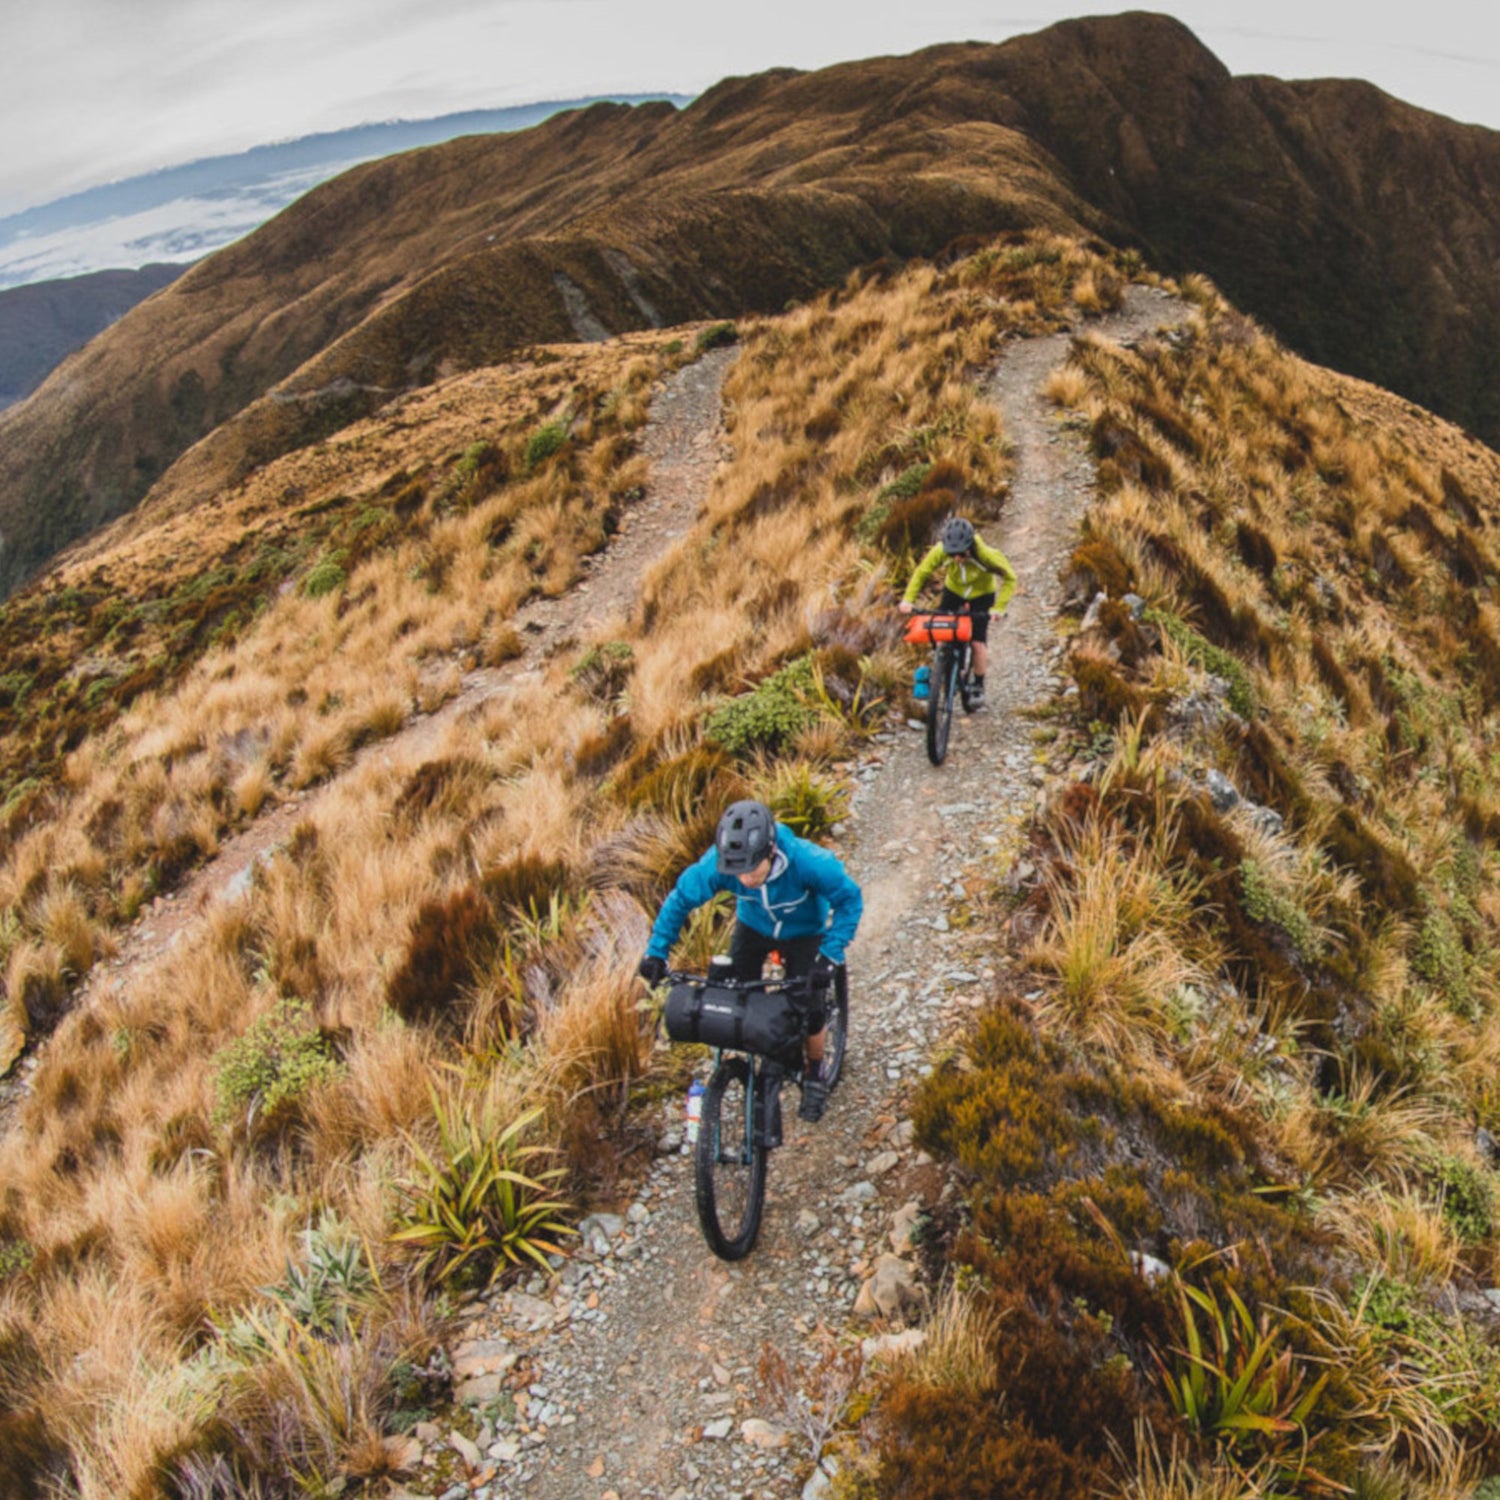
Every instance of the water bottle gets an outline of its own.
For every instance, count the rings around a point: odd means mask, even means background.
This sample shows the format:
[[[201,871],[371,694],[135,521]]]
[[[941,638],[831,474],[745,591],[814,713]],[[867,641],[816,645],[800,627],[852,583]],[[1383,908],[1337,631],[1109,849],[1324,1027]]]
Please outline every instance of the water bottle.
[[[772,950],[768,955],[763,970],[763,978],[775,984],[784,980],[786,971],[783,957],[778,950]]]
[[[702,1109],[702,1101],[705,1090],[701,1081],[694,1079],[690,1085],[687,1096],[685,1117],[686,1123],[686,1139],[689,1144],[696,1144],[699,1137]]]
[[[913,688],[913,699],[918,700],[928,700],[930,692],[930,665],[924,664],[917,668],[914,679]]]

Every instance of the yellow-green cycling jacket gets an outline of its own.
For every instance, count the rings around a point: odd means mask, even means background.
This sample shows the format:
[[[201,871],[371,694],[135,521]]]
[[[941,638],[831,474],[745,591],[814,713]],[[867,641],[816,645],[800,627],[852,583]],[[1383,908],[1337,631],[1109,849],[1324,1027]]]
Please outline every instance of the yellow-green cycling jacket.
[[[965,554],[951,559],[943,585],[964,600],[973,600],[996,591],[994,613],[1002,613],[1017,587],[1017,578],[1011,565],[1000,550],[987,546],[976,533],[971,555]],[[903,597],[906,602],[914,603],[926,582],[947,557],[941,544],[936,544],[924,557],[914,572]]]

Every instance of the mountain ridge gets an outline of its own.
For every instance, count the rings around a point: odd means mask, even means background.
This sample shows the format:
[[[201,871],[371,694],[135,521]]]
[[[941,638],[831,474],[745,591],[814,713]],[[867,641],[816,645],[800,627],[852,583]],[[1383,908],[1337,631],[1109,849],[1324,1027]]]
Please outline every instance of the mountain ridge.
[[[456,113],[429,119],[377,122],[260,145],[238,153],[201,158],[89,188],[0,217],[0,287],[61,278],[54,265],[76,266],[79,273],[140,263],[140,255],[182,263],[218,249],[253,229],[317,183],[369,160],[473,134],[490,134],[525,129],[560,111],[585,107],[594,99],[584,98]],[[601,96],[625,104],[658,99],[684,105],[692,96],[656,93]]]
[[[861,263],[933,254],[962,236],[1030,226],[1138,245],[1167,270],[1202,269],[1303,353],[1392,387],[1492,439],[1500,429],[1500,292],[1492,274],[1500,244],[1499,135],[1423,113],[1367,86],[1237,79],[1177,21],[1143,12],[1058,25],[998,46],[955,44],[807,73],[782,70],[719,83],[688,107],[595,105],[497,142],[462,141],[354,169],[183,278],[149,319],[125,320],[0,421],[0,585],[11,589],[70,538],[141,501],[188,507],[282,452],[328,434],[414,384],[527,346],[649,325],[644,306],[668,323],[773,309],[836,282]],[[1337,153],[1325,145],[1346,109],[1359,115]],[[1444,212],[1426,201],[1437,180]]]

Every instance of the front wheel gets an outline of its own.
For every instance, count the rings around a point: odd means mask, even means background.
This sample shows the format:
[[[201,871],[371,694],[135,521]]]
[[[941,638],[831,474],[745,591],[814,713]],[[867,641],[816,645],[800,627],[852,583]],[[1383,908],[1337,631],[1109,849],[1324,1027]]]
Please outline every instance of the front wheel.
[[[823,1055],[822,1077],[831,1093],[840,1078],[848,1037],[848,1024],[849,1008],[847,970],[841,965],[835,972],[833,985],[829,994]]]
[[[926,734],[928,758],[934,766],[942,765],[946,755],[953,714],[958,662],[956,655],[949,647],[939,647],[931,678]]]
[[[746,1058],[732,1056],[719,1062],[705,1090],[695,1161],[696,1205],[700,1224],[709,1247],[723,1260],[738,1260],[750,1252],[758,1233],[765,1195],[767,1156],[756,1129],[756,1080]]]

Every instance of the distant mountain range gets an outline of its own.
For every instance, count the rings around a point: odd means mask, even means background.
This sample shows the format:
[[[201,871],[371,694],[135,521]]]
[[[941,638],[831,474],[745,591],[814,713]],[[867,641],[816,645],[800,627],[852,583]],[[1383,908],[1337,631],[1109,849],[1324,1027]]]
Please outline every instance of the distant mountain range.
[[[723,81],[680,111],[669,103],[593,104],[512,135],[476,135],[367,163],[321,185],[239,242],[205,259],[74,355],[27,400],[0,414],[0,589],[11,590],[70,540],[148,500],[155,511],[194,509],[284,453],[314,443],[409,391],[459,370],[500,362],[535,344],[593,340],[631,329],[775,310],[842,282],[852,269],[930,255],[1003,230],[1036,227],[1134,247],[1165,272],[1201,271],[1307,357],[1384,385],[1461,423],[1491,444],[1500,439],[1500,134],[1409,107],[1365,83],[1234,77],[1183,25],[1167,17],[1138,13],[1067,23],[1000,45],[960,44],[804,73],[784,69]]]
[[[185,267],[177,265],[149,265],[137,270],[106,270],[87,275],[0,290],[0,409],[22,399],[67,355],[128,312],[135,305],[179,276]]]
[[[582,107],[597,100],[577,99],[453,114],[426,120],[387,122],[309,136],[232,155],[204,159],[84,191],[0,219],[0,289],[119,268],[137,268],[154,263],[185,264],[241,238],[316,185],[362,162],[460,137],[525,129],[560,111]],[[607,95],[612,102],[632,103],[665,99],[682,106],[690,95]]]

